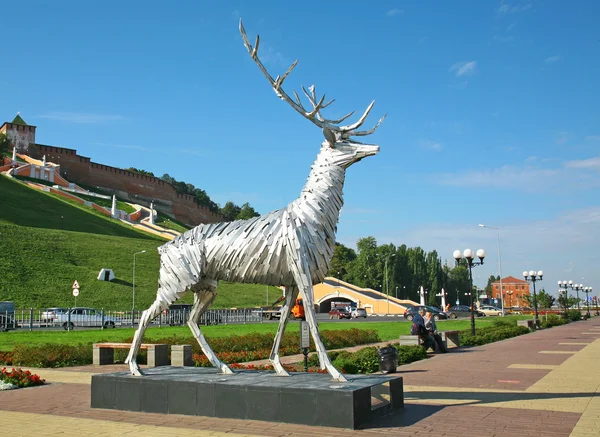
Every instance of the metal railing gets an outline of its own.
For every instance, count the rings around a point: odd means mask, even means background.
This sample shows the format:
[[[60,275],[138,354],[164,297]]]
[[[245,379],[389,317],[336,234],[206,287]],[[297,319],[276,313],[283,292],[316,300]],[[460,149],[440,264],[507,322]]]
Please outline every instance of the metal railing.
[[[0,331],[5,331],[17,329],[26,329],[30,330],[44,328],[69,330],[79,328],[88,328],[109,329],[117,327],[137,327],[143,311],[133,310],[120,311],[86,308],[65,308],[52,311],[48,310],[31,308],[22,308],[12,311],[0,312]],[[261,310],[249,309],[217,309],[206,311],[199,320],[199,325],[239,324],[263,322],[264,318]],[[185,308],[164,311],[152,321],[151,325],[160,327],[165,326],[179,326],[186,325],[189,319],[190,309]]]

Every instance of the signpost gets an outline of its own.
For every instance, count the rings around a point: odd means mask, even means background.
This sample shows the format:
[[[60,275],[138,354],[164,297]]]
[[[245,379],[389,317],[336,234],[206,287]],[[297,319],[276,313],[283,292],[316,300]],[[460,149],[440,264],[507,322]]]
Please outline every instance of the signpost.
[[[72,287],[73,289],[72,293],[75,298],[75,301],[74,306],[76,306],[76,299],[79,294],[79,289],[80,287],[77,280],[75,280]]]
[[[300,345],[302,349],[304,357],[304,371],[308,373],[308,355],[310,344],[310,335],[309,326],[306,321],[301,321],[300,331],[301,337]]]

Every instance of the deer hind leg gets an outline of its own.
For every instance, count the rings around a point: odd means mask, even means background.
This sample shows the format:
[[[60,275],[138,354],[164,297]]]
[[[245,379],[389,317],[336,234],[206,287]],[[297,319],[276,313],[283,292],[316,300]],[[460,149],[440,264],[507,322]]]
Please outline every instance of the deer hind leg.
[[[300,292],[305,312],[306,320],[308,323],[310,332],[317,351],[321,367],[321,369],[326,369],[334,380],[344,382],[348,380],[333,366],[327,354],[327,351],[320,338],[318,326],[316,319],[316,312],[314,306],[314,297],[309,265],[307,257],[305,255],[305,250],[301,249],[293,252],[288,252],[288,262]]]
[[[151,321],[159,315],[162,310],[167,308],[187,291],[190,287],[199,282],[204,265],[203,243],[199,242],[195,249],[188,245],[177,246],[170,244],[162,246],[161,257],[161,265],[159,275],[159,286],[155,302],[146,310],[142,314],[138,328],[135,333],[126,362],[129,366],[131,373],[138,376],[143,375],[136,361],[145,331]]]
[[[292,307],[296,301],[299,291],[298,286],[291,286],[287,294],[285,304],[281,311],[281,317],[277,332],[269,359],[272,364],[275,371],[278,376],[289,376],[289,374],[283,367],[280,361],[279,348],[282,340]]]
[[[215,352],[211,349],[198,324],[201,316],[206,310],[217,296],[217,281],[203,278],[203,282],[192,288],[194,292],[194,302],[188,322],[189,327],[200,346],[202,350],[213,366],[220,370],[224,374],[235,374],[226,364],[219,360]]]

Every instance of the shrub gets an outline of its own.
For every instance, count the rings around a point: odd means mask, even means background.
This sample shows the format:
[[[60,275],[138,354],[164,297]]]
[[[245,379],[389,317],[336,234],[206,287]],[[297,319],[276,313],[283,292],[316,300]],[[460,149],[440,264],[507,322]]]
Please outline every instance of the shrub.
[[[414,345],[397,345],[393,346],[398,350],[398,365],[407,364],[416,361],[422,360],[427,358],[427,353],[422,346]]]
[[[571,310],[567,310],[565,315],[568,321],[576,321],[581,320],[582,316],[580,311],[575,309],[569,309]]]
[[[553,314],[550,314],[543,318],[541,322],[541,328],[550,328],[554,326],[559,326],[568,323],[567,319],[562,318],[557,315]]]
[[[0,365],[12,365],[13,361],[13,353],[11,352],[4,352],[0,351]]]
[[[45,380],[40,378],[39,375],[33,374],[29,371],[24,371],[20,369],[13,369],[9,371],[4,367],[0,372],[0,381],[5,383],[12,384],[18,387],[27,387],[39,385],[43,385],[45,382]]]
[[[508,319],[501,317],[503,318],[495,318],[492,323],[493,328],[508,328],[512,327],[517,326],[517,321],[515,320]]]
[[[351,357],[345,358],[347,357],[338,357],[332,364],[340,371],[343,373],[354,374],[361,373],[365,373],[360,371],[361,370],[355,361]]]
[[[88,345],[82,345],[74,346],[49,344],[35,347],[30,347],[19,345],[14,348],[13,353],[13,364],[18,365],[36,367],[62,367],[92,364],[92,348]]]
[[[529,333],[530,332],[529,328],[522,326],[518,326],[502,328],[497,328],[490,326],[491,327],[481,328],[473,335],[468,331],[461,331],[461,344],[464,346],[478,346],[510,338]]]
[[[348,360],[352,361],[355,365],[357,369],[357,373],[372,373],[378,371],[379,367],[379,356],[376,347],[366,347],[355,352],[351,354]]]

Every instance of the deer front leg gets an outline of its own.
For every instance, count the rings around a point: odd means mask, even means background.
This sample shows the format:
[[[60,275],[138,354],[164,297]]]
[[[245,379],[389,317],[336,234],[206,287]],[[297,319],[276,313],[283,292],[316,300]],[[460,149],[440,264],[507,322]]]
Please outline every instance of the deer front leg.
[[[289,374],[283,367],[280,361],[279,348],[282,340],[292,307],[295,303],[299,290],[297,286],[291,286],[287,292],[285,304],[281,311],[281,317],[277,332],[269,359],[278,376],[289,376]]]
[[[312,338],[319,357],[321,368],[327,370],[334,380],[344,382],[348,380],[334,367],[320,338],[314,305],[314,297],[310,269],[305,249],[301,248],[300,250],[288,253],[288,265],[290,266],[301,295],[305,312],[306,320],[308,323]],[[294,247],[290,245],[287,247]]]

